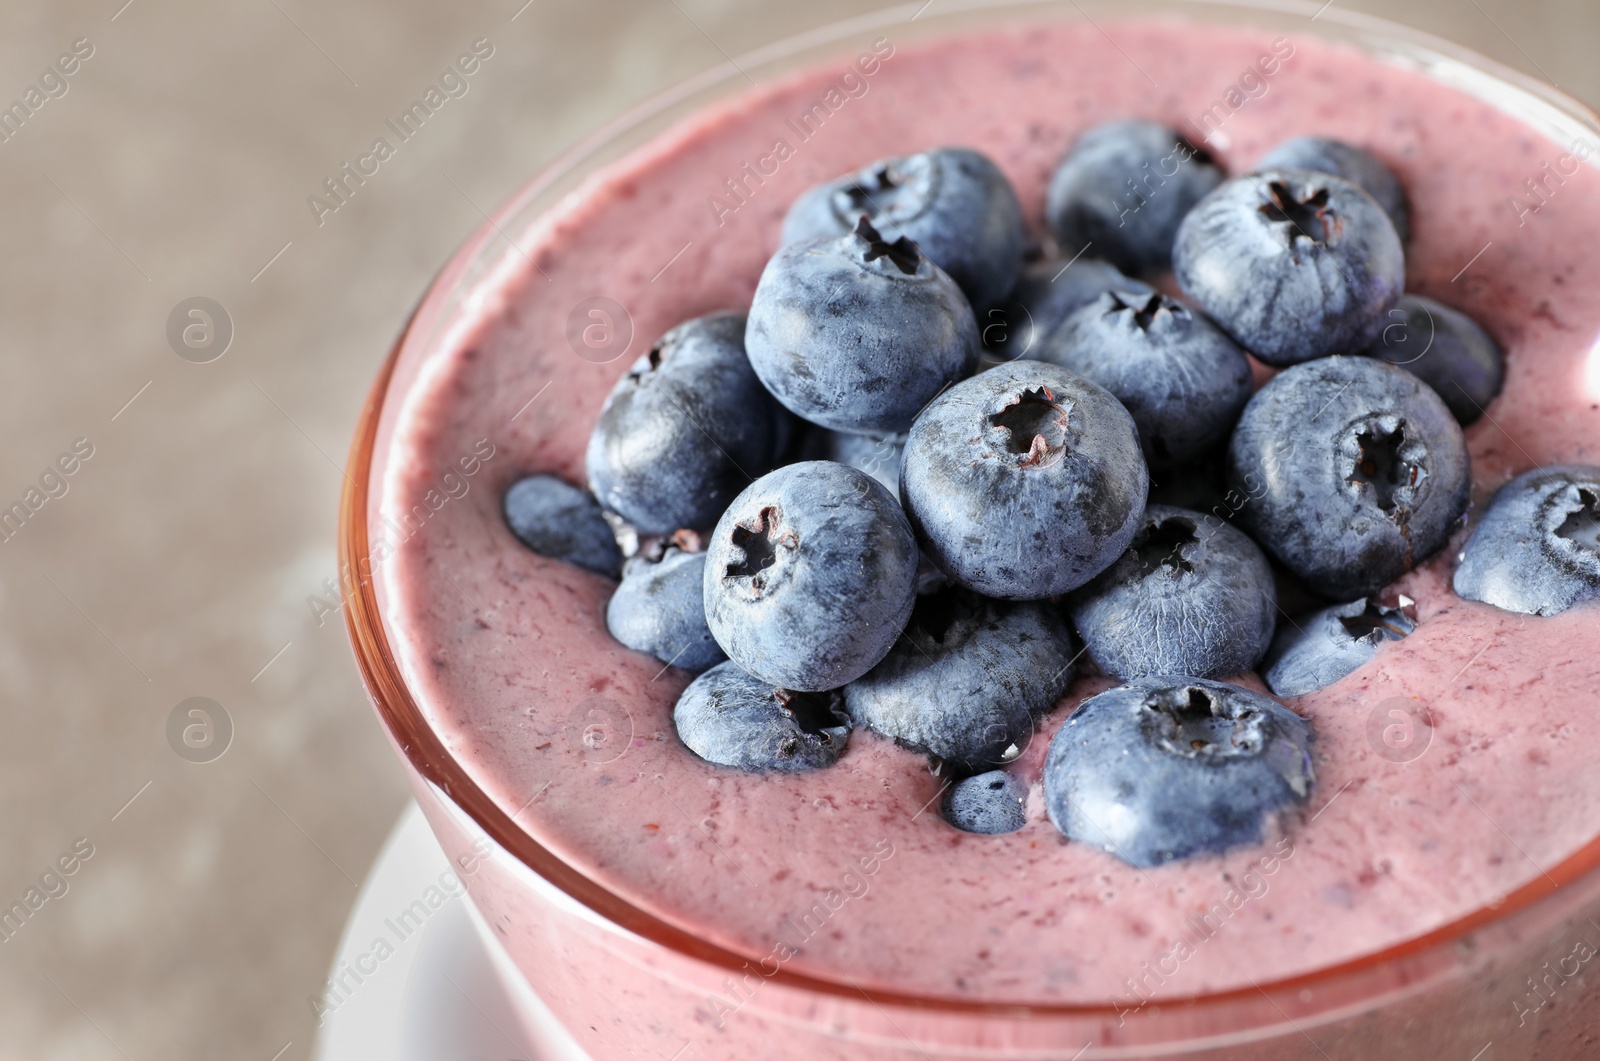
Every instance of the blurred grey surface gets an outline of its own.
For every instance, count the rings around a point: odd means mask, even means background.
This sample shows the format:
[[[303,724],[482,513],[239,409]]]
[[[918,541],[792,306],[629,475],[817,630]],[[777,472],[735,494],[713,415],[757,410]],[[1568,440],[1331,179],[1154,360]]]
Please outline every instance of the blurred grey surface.
[[[359,882],[407,796],[401,772],[361,690],[340,619],[309,604],[335,574],[334,526],[346,447],[369,384],[419,293],[455,245],[538,167],[608,118],[676,81],[779,37],[879,6],[835,2],[469,0],[461,3],[283,0],[69,0],[0,8],[0,102],[37,90],[38,107],[0,143],[0,350],[0,508],[37,503],[0,541],[0,823],[0,905],[44,899],[18,928],[0,928],[0,1059],[307,1058],[315,1029],[307,997],[318,990]],[[1600,102],[1600,7],[1591,0],[1335,0],[1434,32]],[[466,94],[443,109],[319,226],[306,201],[475,40],[494,46]],[[191,344],[180,358],[167,339],[173,308],[196,296],[219,303],[234,332],[225,354],[205,317],[178,316]]]

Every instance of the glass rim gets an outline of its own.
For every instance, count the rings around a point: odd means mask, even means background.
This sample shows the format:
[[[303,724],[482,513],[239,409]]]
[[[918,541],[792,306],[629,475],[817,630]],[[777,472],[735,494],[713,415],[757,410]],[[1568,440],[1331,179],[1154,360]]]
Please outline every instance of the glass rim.
[[[915,0],[889,9],[828,24],[749,51],[680,82],[623,112],[561,153],[520,187],[461,243],[427,287],[385,359],[359,415],[342,488],[338,532],[338,555],[347,629],[363,682],[386,732],[415,771],[527,869],[615,927],[689,959],[739,973],[753,956],[709,941],[633,903],[567,863],[521,827],[470,776],[431,728],[408,688],[385,631],[371,569],[368,532],[369,488],[385,402],[403,352],[433,337],[448,294],[460,294],[460,280],[527,207],[560,182],[578,172],[607,145],[705,91],[744,76],[746,70],[786,59],[859,33],[903,23],[930,5]],[[1549,907],[1565,886],[1584,879],[1600,883],[1600,833],[1593,839],[1511,892],[1448,923],[1373,952],[1288,977],[1226,989],[1150,1000],[1159,1009],[1177,1011],[1348,984],[1369,986],[1358,1001],[1419,984],[1419,978],[1397,966],[1440,959],[1473,934]],[[1299,15],[1312,21],[1311,36],[1332,40],[1313,25],[1321,19],[1355,33],[1373,50],[1378,43],[1418,61],[1434,55],[1545,105],[1558,116],[1600,135],[1600,112],[1553,86],[1433,34],[1378,17],[1299,0],[1156,0],[1181,18],[1181,10]],[[797,990],[933,1013],[1006,1019],[1055,1018],[1115,1018],[1127,1009],[1112,1001],[1083,1003],[1001,1002],[874,988],[869,996],[849,980],[784,968],[765,979]],[[940,17],[999,8],[1042,8],[1056,0],[940,0]],[[1127,18],[1140,18],[1139,4],[1118,5]],[[1074,2],[1080,20],[1093,20]]]

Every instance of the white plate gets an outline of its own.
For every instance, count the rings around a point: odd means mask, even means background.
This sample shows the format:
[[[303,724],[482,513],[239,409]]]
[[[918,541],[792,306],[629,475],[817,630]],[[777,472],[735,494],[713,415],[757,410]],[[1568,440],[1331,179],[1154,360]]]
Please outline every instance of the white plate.
[[[419,808],[412,802],[397,823],[359,893],[331,967],[333,985],[321,996],[322,1021],[313,1056],[316,1061],[456,1061],[479,1058],[513,1061],[588,1061],[583,1053],[518,974],[455,879]]]

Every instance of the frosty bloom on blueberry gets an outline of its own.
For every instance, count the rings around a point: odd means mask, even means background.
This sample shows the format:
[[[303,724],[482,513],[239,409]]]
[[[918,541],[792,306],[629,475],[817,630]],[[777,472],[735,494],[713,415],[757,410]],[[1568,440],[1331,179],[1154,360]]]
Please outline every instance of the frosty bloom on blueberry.
[[[1409,207],[1403,186],[1392,170],[1368,151],[1332,138],[1316,136],[1301,136],[1283,142],[1263,156],[1256,164],[1256,171],[1291,168],[1316,171],[1340,177],[1360,187],[1374,199],[1389,217],[1402,244],[1408,241],[1410,229]]]
[[[552,476],[536,475],[521,479],[508,490],[502,502],[507,524],[517,538],[534,552],[616,578],[622,565],[622,556],[613,533],[598,503],[589,493]]]
[[[1414,618],[1401,607],[1389,607],[1363,597],[1349,603],[1331,606],[1283,625],[1264,663],[1263,678],[1274,694],[1285,697],[1303,695],[1334,683],[1375,657],[1384,641],[1400,641],[1417,627]]]
[[[1283,813],[1307,800],[1314,779],[1309,747],[1314,738],[1311,723],[1264,696],[1214,681],[1152,677],[1112,689],[1086,700],[1054,736],[1044,769],[1045,800],[1052,822],[1071,839],[1099,847],[1123,861],[1141,867],[1264,841]]]
[[[1069,611],[1090,655],[1105,672],[1121,680],[1169,673],[1218,678],[1242,673],[1255,666],[1270,645],[1278,608],[1272,573],[1263,554],[1246,535],[1225,522],[1197,534],[1204,517],[1198,513],[1162,505],[1150,505],[1130,548],[1110,568],[1072,596]]]
[[[1070,634],[1055,608],[1037,603],[992,601],[954,586],[921,595],[904,634],[877,667],[844,688],[845,705],[854,721],[907,746],[926,752],[966,774],[1011,761],[1027,746],[1035,719],[1046,713],[1065,693],[1072,677],[1073,651]]]
[[[703,588],[706,618],[713,635],[735,665],[772,685],[807,691],[836,689],[866,673],[887,654],[911,615],[916,592],[917,548],[904,514],[885,488],[863,472],[825,460],[788,465],[754,482],[729,506],[712,535],[706,557]]]
[[[1464,313],[1422,295],[1402,294],[1377,340],[1365,351],[1368,355],[1410,371],[1437,392],[1459,422],[1465,426],[1476,421],[1503,386],[1505,370],[1503,356],[1497,344],[1484,329]]]
[[[960,286],[974,307],[982,311],[1006,296],[1016,281],[1026,238],[1021,205],[1008,179],[990,159],[970,148],[945,147],[903,157],[879,160],[854,173],[806,191],[794,203],[785,219],[782,236],[783,244],[840,236],[854,229],[863,216],[888,242],[908,238]]]
[[[1147,462],[1156,469],[1195,463],[1213,453],[1227,437],[1250,395],[1251,373],[1245,354],[1213,324],[1181,303],[1158,293],[1114,288],[1072,315],[1046,339],[1034,356],[1064,366],[1105,387],[1128,409],[1137,427]]]
[[[1405,276],[1404,253],[1393,225],[1375,200],[1355,184],[1329,174],[1293,169],[1272,169],[1227,181],[1204,198],[1183,220],[1173,248],[1173,270],[1182,289],[1239,344],[1269,365],[1285,366],[1332,354],[1359,352],[1377,339],[1386,314],[1402,293]]]
[[[1329,357],[1284,370],[1254,395],[1245,409],[1229,446],[1227,473],[1234,490],[1245,491],[1250,481],[1260,485],[1259,494],[1241,506],[1236,516],[1254,540],[1314,591],[1338,601],[1374,593],[1439,550],[1465,511],[1471,484],[1469,460],[1461,429],[1440,398],[1413,375],[1366,357]]]
[[[803,693],[774,687],[725,662],[702,674],[684,691],[674,710],[674,723],[681,740],[700,757],[714,763],[749,771],[797,772],[831,766],[848,743],[849,726],[838,706],[836,694]]]
[[[653,561],[642,555],[630,558],[624,567],[622,580],[607,606],[606,616],[609,632],[620,643],[691,672],[701,672],[726,658],[713,638],[706,623],[703,603],[704,555],[684,552],[670,546],[659,560]]]
[[[909,433],[901,469],[901,497],[924,552],[956,582],[986,595],[1018,600],[1043,599],[1078,587],[1108,566],[1127,546],[1139,526],[1148,490],[1148,475],[1132,418],[1110,393],[1086,379],[1052,364],[1024,360],[997,367],[949,389],[924,409]]]
[[[1453,579],[1456,593],[1516,613],[1555,615],[1579,603],[1600,598],[1600,466],[1560,465],[1529,471],[1500,487],[1467,544]]]
[[[971,308],[957,285],[904,235],[889,241],[864,218],[845,236],[789,244],[767,264],[754,295],[745,338],[750,364],[763,384],[790,410],[811,422],[839,431],[884,434],[903,433],[921,408],[947,384],[969,376],[978,363],[979,339]]]
[[[744,350],[745,318],[737,314],[719,314],[691,320],[671,330],[617,382],[601,411],[588,444],[586,462],[590,486],[600,503],[645,534],[669,534],[680,528],[704,529],[714,524],[732,497],[755,475],[769,469],[778,458],[784,413],[755,376]]]
[[[1175,234],[1182,220],[1200,199],[1223,181],[1224,174],[1208,154],[1165,125],[1147,121],[1113,121],[1086,131],[1067,153],[1051,177],[1046,200],[1046,221],[1065,255],[1092,254],[1133,275],[1163,271],[1170,266]]]

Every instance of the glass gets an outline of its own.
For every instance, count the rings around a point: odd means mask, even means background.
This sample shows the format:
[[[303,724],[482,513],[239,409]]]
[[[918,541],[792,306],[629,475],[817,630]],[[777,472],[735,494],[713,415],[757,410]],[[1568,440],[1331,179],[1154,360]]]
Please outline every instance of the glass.
[[[1114,1005],[1011,1006],[875,991],[787,969],[752,979],[752,957],[726,950],[641,910],[570,867],[528,835],[470,779],[430,728],[408,690],[388,643],[368,560],[369,479],[389,437],[385,397],[402,389],[470,303],[478,282],[505,257],[504,232],[520,232],[600,166],[619,158],[708,103],[744,89],[746,73],[762,80],[836,56],[843,42],[893,25],[897,40],[914,40],[996,22],[1171,15],[1341,41],[1486,101],[1557,143],[1600,138],[1600,119],[1581,104],[1544,85],[1447,43],[1387,22],[1312,4],[1183,2],[1095,3],[939,3],[910,20],[918,4],[860,18],[774,44],[681,84],[591,135],[524,187],[457,251],[425,294],[376,382],[357,429],[342,506],[340,547],[349,629],[365,683],[434,830],[465,876],[472,897],[521,973],[595,1057],[816,1057],[1127,1058],[1174,1056],[1245,1059],[1400,1058],[1422,1049],[1447,1057],[1579,1057],[1600,1028],[1591,1006],[1597,991],[1562,973],[1557,957],[1600,916],[1600,838],[1492,906],[1378,953],[1260,986],[1163,1001],[1124,1021]],[[1528,1028],[1512,1000],[1527,998],[1536,981],[1561,994]],[[722,1023],[708,998],[739,997],[742,982],[755,992]]]

